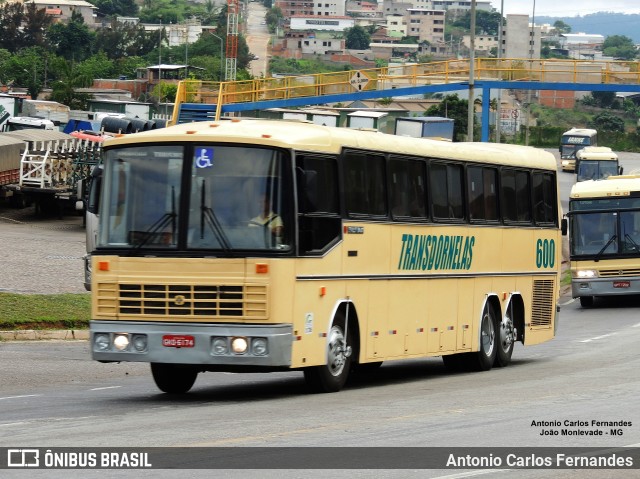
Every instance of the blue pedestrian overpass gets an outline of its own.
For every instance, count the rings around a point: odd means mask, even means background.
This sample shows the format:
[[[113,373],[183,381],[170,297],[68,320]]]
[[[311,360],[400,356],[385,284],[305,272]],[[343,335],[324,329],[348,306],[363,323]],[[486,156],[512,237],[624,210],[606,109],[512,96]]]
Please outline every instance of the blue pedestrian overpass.
[[[623,62],[523,59],[477,59],[474,68],[474,79],[469,76],[469,60],[458,60],[375,69],[346,71],[333,73],[266,78],[234,82],[209,82],[194,80],[180,81],[171,124],[216,120],[225,114],[274,108],[289,108],[383,98],[466,91],[482,97],[481,124],[481,141],[488,141],[490,104],[492,90],[508,89],[521,90],[581,91],[599,91],[640,93],[640,64],[636,62]]]

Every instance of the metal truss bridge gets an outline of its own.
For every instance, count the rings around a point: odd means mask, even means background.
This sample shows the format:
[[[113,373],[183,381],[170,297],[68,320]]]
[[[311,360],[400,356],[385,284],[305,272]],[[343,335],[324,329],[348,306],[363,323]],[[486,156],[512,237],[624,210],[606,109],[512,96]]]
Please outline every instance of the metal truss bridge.
[[[482,97],[481,141],[488,141],[491,89],[578,91],[607,91],[640,93],[640,61],[588,61],[545,59],[506,59],[482,58],[475,60],[473,78],[470,78],[470,63],[468,59],[418,64],[410,64],[380,68],[274,78],[260,78],[246,81],[214,82],[187,80],[179,82],[171,124],[217,120],[225,113],[326,104],[359,100],[462,91],[472,89]]]

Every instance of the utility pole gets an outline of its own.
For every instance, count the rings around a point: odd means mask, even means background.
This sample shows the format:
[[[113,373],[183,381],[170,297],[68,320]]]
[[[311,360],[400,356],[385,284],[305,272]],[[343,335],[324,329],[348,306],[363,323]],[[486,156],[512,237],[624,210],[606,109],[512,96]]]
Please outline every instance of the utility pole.
[[[504,21],[503,15],[504,7],[504,0],[501,0],[500,19],[499,25],[497,58],[498,60],[498,72],[502,67],[501,63],[502,53],[502,48]],[[496,130],[496,143],[501,143],[501,89],[498,89],[497,95]]]
[[[533,61],[533,51],[535,40],[535,6],[536,2],[533,0],[533,6],[532,19],[529,42],[529,70],[532,71]],[[529,144],[530,132],[530,123],[531,101],[532,100],[531,93],[531,89],[527,89],[527,94],[526,115],[525,136],[525,145],[528,146]]]
[[[468,102],[468,126],[467,141],[473,141],[474,117],[475,113],[474,98],[474,79],[475,73],[474,69],[475,65],[475,37],[476,15],[476,0],[472,0],[471,5],[471,15],[470,38],[469,79]]]

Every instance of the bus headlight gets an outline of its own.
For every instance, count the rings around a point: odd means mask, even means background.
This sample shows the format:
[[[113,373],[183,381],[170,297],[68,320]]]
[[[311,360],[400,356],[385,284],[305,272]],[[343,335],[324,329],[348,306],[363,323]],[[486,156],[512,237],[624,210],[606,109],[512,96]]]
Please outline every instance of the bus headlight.
[[[126,350],[129,345],[130,341],[128,335],[126,334],[117,334],[114,339],[114,346],[116,350],[122,351]]]
[[[224,355],[228,354],[228,345],[227,338],[223,337],[215,337],[212,342],[212,353],[216,355]]]
[[[267,348],[268,343],[266,338],[254,338],[252,341],[252,351],[253,355],[258,356],[265,356],[268,352],[268,346]]]
[[[102,351],[106,351],[108,350],[110,346],[110,342],[109,335],[107,334],[96,334],[94,337],[94,346],[95,350]]]
[[[137,352],[142,352],[146,351],[147,347],[147,337],[146,335],[136,334],[138,335],[133,335],[132,340],[133,347],[134,347]]]
[[[231,339],[231,347],[232,351],[236,354],[243,354],[247,352],[248,346],[248,342],[246,338],[242,337],[236,337]]]
[[[575,277],[581,279],[590,278],[592,278],[596,277],[596,271],[592,270],[579,270],[575,272]]]

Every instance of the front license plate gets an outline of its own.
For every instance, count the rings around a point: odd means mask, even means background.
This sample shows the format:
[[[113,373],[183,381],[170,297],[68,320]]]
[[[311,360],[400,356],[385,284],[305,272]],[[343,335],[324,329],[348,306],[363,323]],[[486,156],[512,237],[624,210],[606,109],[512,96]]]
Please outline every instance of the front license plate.
[[[187,335],[164,335],[162,338],[162,343],[164,347],[187,348],[193,348],[195,345],[195,340],[193,336]]]
[[[614,281],[613,283],[613,287],[616,288],[629,288],[630,286],[630,281]]]

